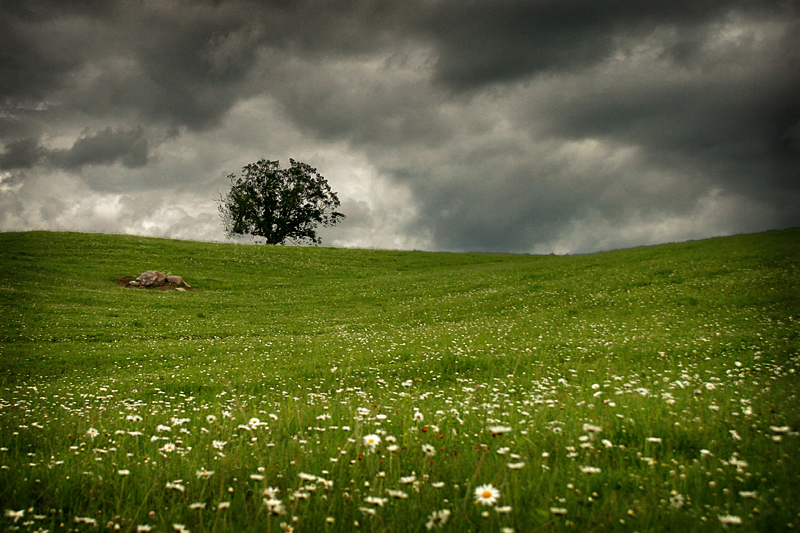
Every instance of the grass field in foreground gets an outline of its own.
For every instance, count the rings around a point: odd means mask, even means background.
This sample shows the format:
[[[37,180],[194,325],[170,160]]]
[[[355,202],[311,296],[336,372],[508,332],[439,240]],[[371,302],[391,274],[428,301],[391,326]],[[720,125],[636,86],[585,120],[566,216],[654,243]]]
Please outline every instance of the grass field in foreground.
[[[124,236],[41,232],[0,234],[0,527],[5,531],[336,531],[782,531],[800,526],[800,484],[798,376],[800,363],[800,231],[794,230],[576,256],[454,254],[198,243]],[[113,280],[150,269],[179,274],[194,288],[188,292],[136,290],[117,286]]]

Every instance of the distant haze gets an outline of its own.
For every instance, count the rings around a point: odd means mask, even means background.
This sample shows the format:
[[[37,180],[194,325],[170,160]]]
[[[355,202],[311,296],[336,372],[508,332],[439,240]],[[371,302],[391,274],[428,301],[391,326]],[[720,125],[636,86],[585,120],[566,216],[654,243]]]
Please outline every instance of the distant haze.
[[[214,200],[228,189],[227,175],[260,158],[303,161],[317,168],[339,195],[346,221],[321,233],[324,245],[425,250],[572,253],[800,226],[800,10],[796,1],[598,0],[478,0],[328,1],[24,0],[0,3],[0,231],[40,229],[112,232],[201,240],[225,240]]]

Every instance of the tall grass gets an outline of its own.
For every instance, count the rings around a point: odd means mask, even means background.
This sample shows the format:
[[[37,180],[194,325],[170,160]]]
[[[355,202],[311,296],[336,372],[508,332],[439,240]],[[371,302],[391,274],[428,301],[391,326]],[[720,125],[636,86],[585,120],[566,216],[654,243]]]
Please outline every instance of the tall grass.
[[[723,531],[776,531],[799,526],[798,393],[800,294],[800,231],[793,230],[570,257],[432,253],[210,244],[123,236],[41,232],[0,234],[0,520],[4,529],[27,531],[353,531]],[[182,275],[194,289],[184,293],[127,289],[113,280],[150,269]],[[483,500],[475,489],[490,484],[500,495]]]

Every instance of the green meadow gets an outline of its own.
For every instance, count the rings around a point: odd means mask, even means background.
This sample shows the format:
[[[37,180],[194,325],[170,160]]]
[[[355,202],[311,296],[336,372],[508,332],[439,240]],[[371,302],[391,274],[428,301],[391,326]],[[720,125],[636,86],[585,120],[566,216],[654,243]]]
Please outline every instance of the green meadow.
[[[800,229],[575,256],[462,254],[201,243],[117,235],[38,232],[0,233],[0,526],[3,531],[313,532],[784,531],[800,528]],[[193,288],[184,292],[120,287],[114,280],[150,269],[181,275]]]

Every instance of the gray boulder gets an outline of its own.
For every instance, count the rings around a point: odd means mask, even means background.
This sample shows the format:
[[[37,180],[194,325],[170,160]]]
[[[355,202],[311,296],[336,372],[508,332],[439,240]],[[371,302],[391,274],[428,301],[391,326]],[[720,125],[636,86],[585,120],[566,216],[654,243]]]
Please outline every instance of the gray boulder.
[[[163,284],[166,280],[167,276],[161,272],[153,270],[148,270],[138,276],[137,281],[139,281],[140,285],[145,287]]]
[[[166,282],[180,286],[181,285],[185,285],[186,287],[190,287],[183,279],[181,276],[173,275],[168,275],[170,276],[166,276]]]

